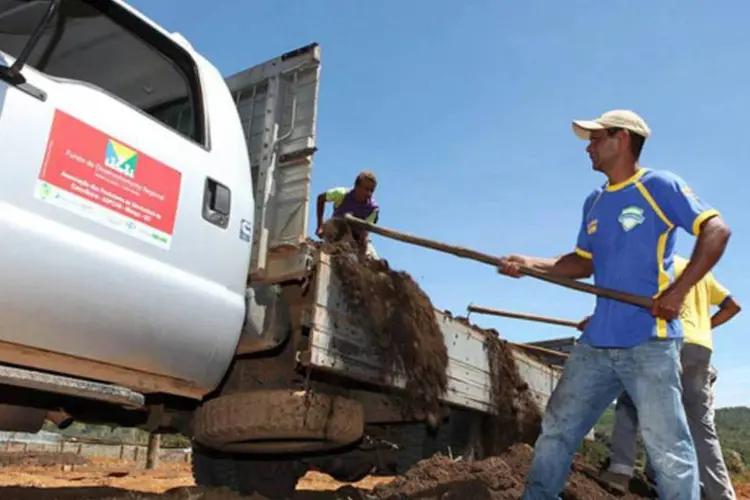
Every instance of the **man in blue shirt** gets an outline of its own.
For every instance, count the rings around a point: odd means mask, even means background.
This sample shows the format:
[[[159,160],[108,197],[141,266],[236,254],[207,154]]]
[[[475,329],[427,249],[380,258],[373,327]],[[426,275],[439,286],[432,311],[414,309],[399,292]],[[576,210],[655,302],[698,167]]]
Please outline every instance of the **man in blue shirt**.
[[[629,393],[638,411],[643,438],[655,470],[660,499],[699,500],[700,494],[696,455],[681,399],[680,350],[683,334],[678,316],[688,291],[721,259],[731,232],[716,210],[695,195],[682,178],[670,172],[646,169],[639,165],[639,156],[650,131],[644,120],[630,110],[612,110],[593,120],[572,122],[577,137],[589,141],[587,149],[594,170],[606,175],[608,181],[585,199],[575,251],[553,259],[514,255],[501,258],[499,272],[518,278],[520,265],[578,280],[593,275],[596,285],[655,298],[652,310],[597,296],[595,310],[565,365],[564,372],[547,405],[523,500],[558,499],[565,485],[574,453],[609,404],[624,390]],[[680,228],[698,237],[689,264],[676,279],[674,269],[676,228]]]

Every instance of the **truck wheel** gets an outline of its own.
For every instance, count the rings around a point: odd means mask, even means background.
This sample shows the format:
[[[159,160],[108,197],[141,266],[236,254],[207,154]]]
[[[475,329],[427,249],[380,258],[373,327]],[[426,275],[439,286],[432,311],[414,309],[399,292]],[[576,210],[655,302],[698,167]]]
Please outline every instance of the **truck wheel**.
[[[192,460],[191,467],[193,477],[197,485],[209,487],[229,487],[231,490],[237,483],[237,476],[234,461],[229,457],[206,449],[197,443],[192,443]]]
[[[281,389],[277,390],[262,390],[224,395],[206,402],[194,413],[193,430],[195,440],[213,449],[232,452],[272,453],[316,451],[332,449],[354,443],[362,437],[364,430],[364,410],[359,402],[338,396],[302,391]]]
[[[271,499],[281,499],[290,498],[294,493],[299,480],[307,470],[307,464],[294,460],[270,458],[266,457],[262,459],[228,454],[205,449],[200,445],[193,443],[192,466],[193,475],[196,485],[214,488],[224,487],[243,495],[251,495],[256,493]]]
[[[347,483],[357,482],[363,479],[369,475],[376,469],[377,457],[376,452],[366,452],[355,450],[351,452],[319,457],[311,460],[311,465],[321,472],[327,474],[337,481]]]

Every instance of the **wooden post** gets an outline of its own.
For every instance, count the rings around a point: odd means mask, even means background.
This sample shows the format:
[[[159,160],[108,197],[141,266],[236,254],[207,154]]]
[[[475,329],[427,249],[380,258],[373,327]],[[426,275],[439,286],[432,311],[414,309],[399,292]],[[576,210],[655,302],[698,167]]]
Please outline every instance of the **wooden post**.
[[[150,433],[149,435],[147,452],[146,463],[146,469],[154,469],[158,466],[158,462],[160,447],[160,434]]]

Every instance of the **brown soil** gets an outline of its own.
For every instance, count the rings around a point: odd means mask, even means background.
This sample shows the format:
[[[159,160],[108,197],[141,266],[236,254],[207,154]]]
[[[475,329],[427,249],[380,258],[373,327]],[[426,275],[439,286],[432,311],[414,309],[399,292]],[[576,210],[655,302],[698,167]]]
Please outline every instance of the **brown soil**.
[[[407,272],[391,270],[386,260],[362,259],[355,245],[340,226],[333,228],[339,233],[327,240],[337,242],[324,244],[323,249],[331,255],[333,270],[342,285],[342,293],[348,309],[352,312],[352,320],[365,331],[372,332],[379,345],[386,353],[392,367],[406,374],[406,397],[409,409],[418,416],[422,415],[434,425],[439,411],[439,399],[446,390],[448,357],[444,339],[437,321],[434,308],[428,296]]]
[[[494,329],[482,329],[472,324],[465,318],[460,316],[455,319],[485,334],[488,354],[492,391],[492,404],[495,409],[495,413],[484,418],[482,432],[482,447],[486,456],[498,455],[507,451],[510,446],[517,443],[534,444],[541,430],[541,411],[531,396],[528,385],[520,376],[511,347]]]
[[[429,298],[407,272],[390,270],[386,260],[361,260],[344,221],[329,220],[326,224],[324,250],[332,255],[332,266],[342,285],[347,306],[360,327],[371,332],[396,366],[407,374],[407,402],[416,413],[427,413],[428,422],[439,410],[439,399],[448,384],[446,370],[448,358],[444,339],[436,319],[434,308]],[[484,333],[486,337],[492,384],[492,403],[497,411],[483,422],[483,448],[486,455],[495,455],[503,452],[514,443],[533,443],[540,432],[541,415],[518,371],[511,349],[495,330],[483,330],[471,324],[464,318],[456,318]]]
[[[513,446],[504,454],[481,461],[473,462],[454,461],[442,455],[437,455],[420,462],[402,477],[397,478],[390,483],[377,486],[371,491],[376,500],[413,499],[427,500],[436,499],[440,500],[471,498],[475,500],[518,500],[523,492],[525,480],[534,450],[527,444],[518,444]],[[580,471],[586,466],[578,456],[572,467],[572,471],[563,494],[564,500],[604,500],[617,498],[627,500],[653,497],[632,493],[621,496],[612,495]],[[637,489],[640,485],[634,484],[630,489]]]
[[[442,456],[437,456],[419,463],[405,476],[397,478],[369,477],[357,483],[345,485],[322,473],[309,471],[300,481],[294,500],[389,500],[393,498],[426,500],[447,494],[442,500],[449,500],[451,496],[473,497],[469,500],[518,499],[526,476],[532,452],[529,446],[517,445],[502,456],[475,463],[453,462]],[[3,467],[0,479],[0,498],[16,500],[58,500],[62,499],[93,500],[143,500],[150,499],[233,500],[243,498],[231,492],[219,490],[211,491],[194,486],[189,464],[162,462],[157,470],[145,471],[142,465],[114,459],[91,458],[86,465],[54,468],[13,466]],[[562,498],[583,500],[620,498],[626,500],[649,498],[654,496],[633,494],[623,497],[612,496],[580,472],[586,466],[579,457],[574,463],[571,478]],[[734,478],[738,500],[750,500],[750,488],[744,478]],[[633,480],[630,491],[642,491],[644,485]]]

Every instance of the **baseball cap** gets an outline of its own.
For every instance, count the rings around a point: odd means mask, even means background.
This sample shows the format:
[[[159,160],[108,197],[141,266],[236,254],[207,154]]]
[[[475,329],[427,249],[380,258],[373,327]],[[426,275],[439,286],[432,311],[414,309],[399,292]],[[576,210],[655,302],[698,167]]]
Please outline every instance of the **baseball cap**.
[[[647,138],[651,132],[645,121],[635,112],[628,110],[618,110],[607,111],[597,118],[593,120],[573,120],[572,125],[575,133],[580,139],[588,140],[591,131],[605,129],[613,127],[621,128],[632,132]]]

